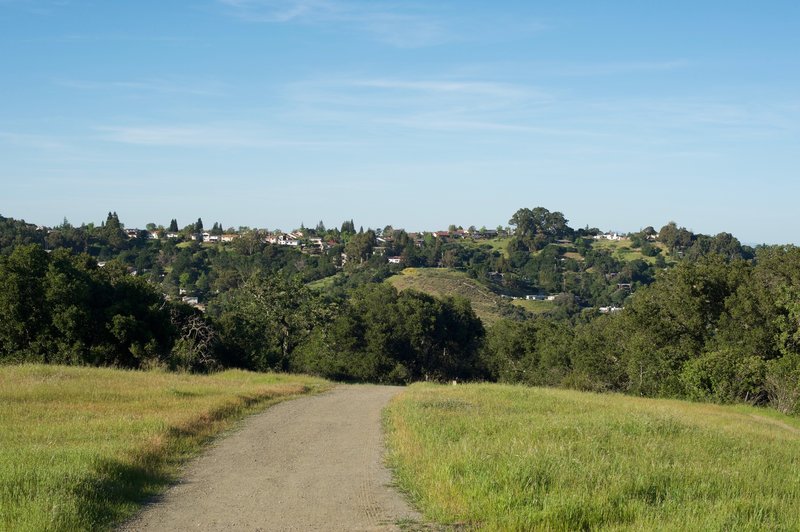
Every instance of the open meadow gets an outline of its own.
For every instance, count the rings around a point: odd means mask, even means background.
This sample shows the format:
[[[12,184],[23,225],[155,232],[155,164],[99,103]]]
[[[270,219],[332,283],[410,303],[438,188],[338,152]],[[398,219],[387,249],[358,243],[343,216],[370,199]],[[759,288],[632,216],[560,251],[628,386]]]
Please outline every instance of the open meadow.
[[[450,386],[417,384],[393,401],[386,414],[390,458],[400,485],[429,520],[473,529],[492,530],[795,530],[800,529],[800,421],[764,409],[636,398],[612,394],[601,395],[563,390],[485,384]]]
[[[306,376],[261,374],[232,370],[208,376],[109,369],[35,365],[0,366],[0,530],[92,530],[108,528],[131,515],[142,501],[162,490],[175,476],[180,465],[213,436],[234,426],[236,420],[283,399],[328,388],[325,381]]]

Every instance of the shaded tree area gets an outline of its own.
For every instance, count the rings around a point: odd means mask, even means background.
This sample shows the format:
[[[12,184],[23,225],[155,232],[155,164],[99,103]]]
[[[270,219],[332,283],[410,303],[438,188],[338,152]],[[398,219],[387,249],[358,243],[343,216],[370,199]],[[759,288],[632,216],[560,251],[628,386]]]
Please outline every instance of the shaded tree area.
[[[120,261],[110,261],[102,267],[88,254],[61,249],[48,253],[36,244],[16,247],[9,255],[0,258],[0,362],[35,362],[139,368],[162,367],[175,370],[208,371],[229,366],[261,371],[305,371],[337,379],[397,383],[420,379],[478,378],[481,374],[478,356],[484,329],[466,299],[440,299],[414,292],[397,293],[390,285],[368,282],[358,287],[322,294],[308,289],[298,266],[290,261],[296,255],[279,250],[271,258],[261,254],[249,256],[252,263],[219,266],[216,271],[231,271],[230,287],[212,299],[206,314],[181,303],[167,300],[146,277],[133,275]],[[198,264],[200,250],[189,247],[174,251],[173,270],[166,276],[182,278]],[[233,260],[229,255],[211,252],[213,261]]]
[[[44,231],[38,230],[36,225],[26,223],[24,220],[16,220],[12,218],[7,218],[0,215],[0,254],[9,254],[17,246],[36,243],[44,246],[46,233]]]
[[[316,374],[335,379],[380,382],[405,382],[425,380],[473,379],[483,375],[478,356],[485,330],[468,301],[458,298],[437,298],[411,290],[399,292],[387,284],[367,284],[353,291],[347,299],[335,303],[329,310],[329,316],[312,330],[308,339],[298,350],[291,364],[292,369]]]
[[[48,254],[39,245],[19,246],[7,257],[0,257],[0,338],[0,360],[7,361],[102,365],[135,368],[156,364],[170,364],[171,350],[180,333],[181,319],[170,315],[170,304],[143,279],[129,275],[127,268],[118,263],[110,263],[101,269],[93,258],[85,254],[74,255],[68,250],[61,249]],[[183,314],[187,319],[196,312],[188,308]]]
[[[682,261],[675,268],[661,272],[652,284],[642,287],[629,298],[623,311],[612,315],[597,315],[587,311],[568,320],[542,319],[524,323],[501,322],[488,331],[483,356],[493,378],[507,382],[570,387],[598,391],[614,391],[654,397],[679,397],[706,401],[768,404],[785,412],[796,412],[800,396],[800,248],[775,246],[759,248],[754,261],[732,258],[730,254],[711,254],[692,261]]]

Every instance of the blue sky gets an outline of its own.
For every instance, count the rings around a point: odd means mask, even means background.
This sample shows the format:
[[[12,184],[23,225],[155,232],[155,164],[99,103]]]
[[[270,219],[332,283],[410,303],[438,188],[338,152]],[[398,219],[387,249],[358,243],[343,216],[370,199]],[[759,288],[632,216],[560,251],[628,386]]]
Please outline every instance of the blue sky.
[[[800,3],[791,1],[753,2],[726,1],[432,2],[328,0],[180,0],[160,1],[0,0],[0,214],[43,224],[98,222],[114,209],[128,227],[191,221],[289,229],[323,220],[330,227],[352,217],[358,225],[435,229],[450,225],[503,226],[518,208],[541,206],[564,213],[573,227],[632,230],[673,220],[699,233],[731,232],[746,243],[798,242],[800,179]]]

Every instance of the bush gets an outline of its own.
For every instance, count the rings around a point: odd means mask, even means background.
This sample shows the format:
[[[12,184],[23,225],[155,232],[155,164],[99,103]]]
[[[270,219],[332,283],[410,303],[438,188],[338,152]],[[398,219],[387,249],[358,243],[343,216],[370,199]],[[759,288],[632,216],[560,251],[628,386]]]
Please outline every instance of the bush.
[[[768,362],[765,380],[765,388],[771,406],[784,413],[798,413],[798,404],[800,400],[800,354],[790,354]]]
[[[686,363],[681,372],[681,380],[685,387],[687,396],[692,399],[699,400],[708,400],[726,403],[741,401],[756,403],[761,402],[765,395],[765,363],[761,358],[753,356],[743,356],[728,349],[723,349],[702,354],[702,356]]]

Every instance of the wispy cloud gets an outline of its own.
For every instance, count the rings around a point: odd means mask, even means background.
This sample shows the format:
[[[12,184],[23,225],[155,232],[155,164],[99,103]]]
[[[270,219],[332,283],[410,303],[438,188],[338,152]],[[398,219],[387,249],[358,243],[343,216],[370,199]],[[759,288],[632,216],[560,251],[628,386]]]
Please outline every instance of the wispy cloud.
[[[286,114],[302,123],[315,123],[323,127],[340,127],[358,135],[392,135],[404,129],[440,133],[464,134],[466,139],[483,142],[525,138],[557,142],[558,138],[587,142],[592,139],[603,143],[604,151],[615,142],[644,149],[660,149],[685,152],[687,146],[702,142],[737,142],[747,139],[779,138],[800,134],[800,106],[783,96],[770,103],[731,98],[723,94],[698,96],[638,98],[634,96],[604,98],[568,89],[548,88],[521,82],[501,82],[490,77],[458,78],[351,77],[338,79],[311,80],[290,85],[287,91]],[[592,68],[574,69],[561,68],[562,73],[574,75],[598,75],[623,70],[653,72],[689,67],[687,62],[675,60],[597,65]]]
[[[357,87],[402,91],[470,95],[499,98],[519,98],[544,94],[539,91],[534,91],[529,88],[517,85],[482,81],[414,80],[402,80],[386,78],[355,80],[342,82],[342,84]]]
[[[238,125],[213,125],[189,125],[99,126],[94,128],[101,136],[102,140],[118,143],[144,146],[202,148],[261,148],[304,147],[308,148],[329,146],[338,143],[321,140],[292,140],[266,130],[258,129],[248,124]]]
[[[294,20],[328,18],[341,10],[337,4],[327,0],[218,0],[222,4],[230,8],[233,14],[246,20],[256,22],[286,22]]]
[[[421,47],[439,44],[451,40],[454,36],[430,6],[423,4],[403,4],[380,2],[361,2],[337,0],[217,0],[230,14],[242,20],[252,22],[275,23],[295,23],[325,26],[337,25],[349,30],[355,30],[369,35],[382,42],[399,47]]]
[[[98,91],[122,91],[145,92],[168,94],[186,94],[204,96],[217,96],[223,94],[226,85],[216,82],[181,82],[159,79],[131,81],[101,81],[79,80],[56,80],[56,84],[60,86],[79,90]]]
[[[716,139],[758,137],[789,133],[800,134],[800,109],[786,101],[755,102],[721,98],[716,99],[706,98],[671,99],[667,98],[647,98],[589,102],[583,106],[587,117],[603,118],[609,127],[618,126],[640,130],[647,130],[698,135],[707,135],[712,132]]]
[[[5,143],[21,147],[32,148],[39,150],[65,150],[71,148],[67,143],[57,138],[51,136],[36,134],[23,133],[4,131],[0,131],[0,143]]]
[[[554,98],[549,94],[533,86],[477,80],[443,79],[358,78],[310,81],[294,84],[289,89],[288,99],[293,103],[293,113],[300,113],[303,121],[313,119],[346,124],[360,123],[367,127],[377,125],[437,131],[480,131],[507,132],[527,130],[530,124],[520,123],[520,111],[548,105]]]
[[[0,7],[17,7],[33,15],[46,16],[52,16],[57,14],[61,9],[69,6],[71,0],[0,0]]]
[[[541,64],[536,65],[537,72],[541,74],[569,77],[580,77],[607,76],[623,74],[672,71],[691,67],[691,62],[681,59],[661,61],[628,61],[581,63]]]

